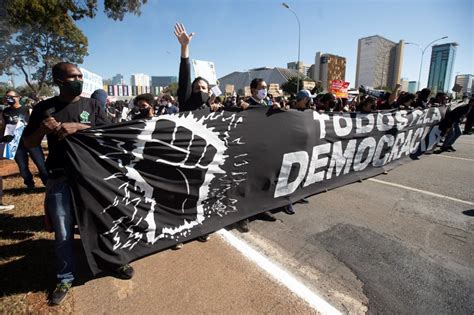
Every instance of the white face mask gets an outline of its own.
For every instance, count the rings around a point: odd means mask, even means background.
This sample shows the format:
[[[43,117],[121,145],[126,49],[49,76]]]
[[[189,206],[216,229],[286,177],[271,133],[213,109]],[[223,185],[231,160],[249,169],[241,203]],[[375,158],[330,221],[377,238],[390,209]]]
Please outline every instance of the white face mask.
[[[267,89],[260,89],[259,91],[258,89],[257,98],[259,98],[261,100],[263,100],[267,95]]]

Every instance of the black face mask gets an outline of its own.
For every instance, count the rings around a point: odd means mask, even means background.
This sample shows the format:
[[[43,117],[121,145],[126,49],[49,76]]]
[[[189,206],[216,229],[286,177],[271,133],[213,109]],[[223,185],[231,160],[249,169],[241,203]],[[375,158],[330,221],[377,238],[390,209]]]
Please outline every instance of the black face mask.
[[[12,105],[16,103],[15,99],[13,97],[7,96],[6,98],[6,102],[8,105]]]
[[[205,103],[209,100],[209,94],[205,92],[201,91],[199,92],[192,92],[191,97],[190,99],[193,105],[198,105],[200,106]]]
[[[83,85],[83,81],[79,80],[76,80],[72,81],[64,81],[62,85],[62,88],[66,94],[73,96],[78,96],[82,93]]]

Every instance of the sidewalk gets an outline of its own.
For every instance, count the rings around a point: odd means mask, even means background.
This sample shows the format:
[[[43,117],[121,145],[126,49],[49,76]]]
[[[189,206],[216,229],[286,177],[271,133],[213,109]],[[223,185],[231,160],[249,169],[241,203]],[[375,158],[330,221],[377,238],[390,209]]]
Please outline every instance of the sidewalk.
[[[73,314],[198,314],[207,313],[230,314],[315,314],[314,310],[288,290],[271,279],[260,269],[224,241],[215,233],[207,243],[191,242],[178,251],[168,250],[150,256],[132,263],[136,273],[132,280],[126,281],[108,277],[92,280],[81,286],[74,287],[72,291]]]

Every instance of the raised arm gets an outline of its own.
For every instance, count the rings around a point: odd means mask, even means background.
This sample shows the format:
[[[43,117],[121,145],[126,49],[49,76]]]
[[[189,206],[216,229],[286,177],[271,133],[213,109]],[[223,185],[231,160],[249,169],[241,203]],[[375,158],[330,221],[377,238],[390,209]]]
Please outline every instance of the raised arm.
[[[181,46],[181,56],[179,73],[178,92],[178,99],[181,112],[186,110],[186,103],[190,96],[192,91],[191,82],[191,69],[189,58],[189,45],[190,41],[194,35],[194,32],[188,35],[183,24],[178,22],[175,26],[174,32]]]
[[[393,104],[398,97],[399,92],[401,85],[397,83],[394,89],[390,95],[390,97],[388,99],[388,104],[391,105]]]

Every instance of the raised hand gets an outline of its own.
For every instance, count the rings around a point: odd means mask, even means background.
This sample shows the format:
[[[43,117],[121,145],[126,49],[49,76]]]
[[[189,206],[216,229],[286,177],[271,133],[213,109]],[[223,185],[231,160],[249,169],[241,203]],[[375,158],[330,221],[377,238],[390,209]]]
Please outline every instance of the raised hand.
[[[191,33],[188,35],[184,26],[182,23],[176,23],[174,32],[181,46],[187,46],[190,44],[189,43],[194,35],[194,33]]]

